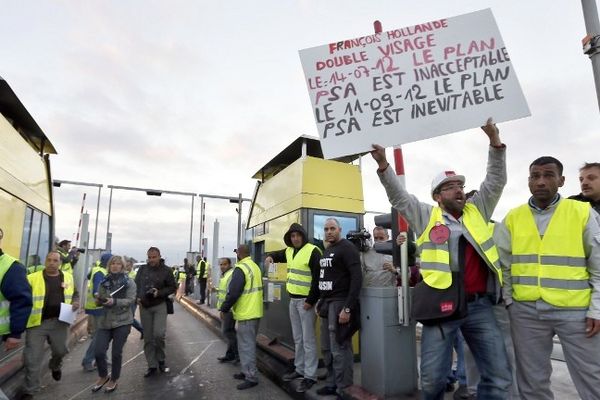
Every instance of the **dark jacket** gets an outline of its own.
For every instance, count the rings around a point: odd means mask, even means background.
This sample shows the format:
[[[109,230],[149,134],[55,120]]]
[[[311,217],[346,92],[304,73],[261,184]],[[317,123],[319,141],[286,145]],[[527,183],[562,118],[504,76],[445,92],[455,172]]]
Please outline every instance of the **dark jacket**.
[[[16,260],[5,274],[0,285],[0,290],[4,296],[10,303],[9,309],[10,313],[10,333],[6,335],[4,339],[7,337],[20,338],[21,334],[25,331],[27,322],[32,308],[32,291],[26,276],[26,268]],[[0,257],[4,254],[0,248]]]
[[[164,302],[169,295],[175,293],[176,289],[176,283],[171,269],[165,265],[162,259],[157,267],[153,267],[146,264],[140,267],[135,278],[135,282],[137,289],[137,298],[139,298],[142,306],[147,308],[155,306]],[[156,298],[147,293],[153,288],[159,289]]]
[[[310,291],[306,299],[306,303],[313,305],[316,303],[319,297],[319,290],[318,286],[320,266],[319,261],[321,257],[321,253],[316,247],[312,252],[309,261],[309,267],[311,271],[312,278]],[[289,229],[284,235],[284,243],[289,247],[293,247],[291,240],[291,233],[294,232],[300,233],[303,239],[302,246],[300,249],[294,249],[293,257],[303,246],[308,243],[308,238],[305,229],[299,223],[292,223]],[[286,249],[267,254],[272,257],[274,262],[287,262],[286,255]],[[291,298],[301,298],[304,296],[300,296],[289,294]]]
[[[581,192],[580,194],[574,195],[569,197],[569,199],[572,199],[584,202],[589,202],[591,206],[594,210],[600,214],[600,201],[595,202],[590,199],[585,197]]]

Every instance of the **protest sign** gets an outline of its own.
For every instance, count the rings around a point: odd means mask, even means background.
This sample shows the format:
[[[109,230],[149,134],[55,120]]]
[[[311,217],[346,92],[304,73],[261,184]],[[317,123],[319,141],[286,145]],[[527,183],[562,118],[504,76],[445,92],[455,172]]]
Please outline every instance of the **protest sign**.
[[[531,114],[491,10],[487,9],[463,15],[333,43],[299,51],[325,158],[329,159],[369,151],[373,143],[389,146],[416,141],[484,125],[489,116],[499,122],[525,117]]]

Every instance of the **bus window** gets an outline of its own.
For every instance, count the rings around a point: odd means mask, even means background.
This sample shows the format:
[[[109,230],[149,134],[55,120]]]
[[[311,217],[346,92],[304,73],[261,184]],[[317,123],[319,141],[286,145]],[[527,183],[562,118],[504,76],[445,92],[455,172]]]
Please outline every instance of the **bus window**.
[[[47,214],[42,214],[42,219],[38,251],[37,253],[42,261],[44,261],[49,250],[51,245],[50,240],[50,218]]]
[[[33,209],[27,207],[25,214],[25,218],[23,226],[23,232],[21,245],[20,250],[20,261],[26,264],[27,260],[27,254],[29,246],[31,229],[31,225],[33,214]]]
[[[33,214],[31,228],[28,253],[26,254],[29,255],[38,254],[39,242],[40,235],[42,214],[38,210],[33,210]]]

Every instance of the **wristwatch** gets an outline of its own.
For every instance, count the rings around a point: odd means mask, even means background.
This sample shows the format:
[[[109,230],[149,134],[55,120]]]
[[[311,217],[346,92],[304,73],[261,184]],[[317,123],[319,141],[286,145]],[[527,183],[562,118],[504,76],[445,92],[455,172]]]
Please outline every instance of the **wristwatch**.
[[[350,314],[351,313],[351,309],[349,308],[344,308],[344,310],[343,310],[346,314]]]

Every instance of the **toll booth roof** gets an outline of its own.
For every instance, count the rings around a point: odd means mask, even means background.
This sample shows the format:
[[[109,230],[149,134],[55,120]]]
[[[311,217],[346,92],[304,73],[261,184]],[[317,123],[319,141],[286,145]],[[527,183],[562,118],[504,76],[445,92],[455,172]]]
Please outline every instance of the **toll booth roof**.
[[[56,151],[52,144],[42,130],[6,81],[0,76],[0,113],[6,118],[28,143],[39,153],[45,153],[56,154]]]
[[[303,143],[306,143],[306,156],[309,156],[317,158],[323,158],[323,154],[319,138],[307,135],[302,135],[297,138],[289,145],[268,162],[253,175],[253,179],[263,180],[270,178],[303,156],[302,151]],[[349,163],[357,159],[361,155],[353,155],[336,159],[336,161]]]

